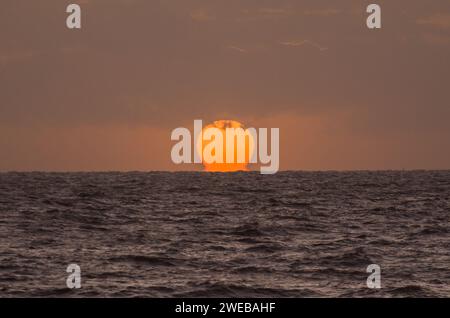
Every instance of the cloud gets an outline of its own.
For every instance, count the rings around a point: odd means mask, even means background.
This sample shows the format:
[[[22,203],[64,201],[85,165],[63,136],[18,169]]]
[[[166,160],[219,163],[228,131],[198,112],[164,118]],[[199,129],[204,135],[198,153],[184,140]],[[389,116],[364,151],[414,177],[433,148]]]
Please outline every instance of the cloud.
[[[282,8],[262,8],[258,10],[259,13],[264,15],[279,16],[284,16],[292,14],[292,11],[288,9]]]
[[[426,33],[422,35],[422,36],[425,42],[429,43],[427,44],[442,45],[449,45],[450,43],[450,36],[436,34]]]
[[[241,10],[242,17],[237,19],[241,21],[256,20],[274,20],[283,19],[293,15],[296,12],[290,8],[282,8],[262,7],[264,8],[245,9]]]
[[[7,64],[20,62],[26,60],[28,60],[32,58],[38,54],[37,52],[30,50],[26,50],[28,51],[21,51],[4,53],[0,52],[0,66],[7,65]]]
[[[341,13],[343,11],[338,9],[332,8],[326,8],[324,9],[318,9],[306,10],[302,13],[305,15],[312,16],[320,16],[327,17],[337,15]]]
[[[306,40],[292,40],[290,41],[286,41],[280,42],[280,44],[286,46],[293,47],[310,46],[315,48],[319,50],[320,51],[325,51],[329,49],[326,47],[324,47],[318,43],[312,41]]]
[[[248,53],[248,51],[247,50],[240,47],[231,45],[232,46],[228,46],[227,48],[238,52],[241,53]]]
[[[191,11],[190,14],[190,16],[193,21],[199,22],[203,22],[212,21],[216,19],[209,11],[203,8],[199,8],[201,9],[196,9]]]
[[[426,17],[420,18],[417,20],[417,24],[422,25],[429,26],[441,29],[450,29],[450,13],[439,13]]]

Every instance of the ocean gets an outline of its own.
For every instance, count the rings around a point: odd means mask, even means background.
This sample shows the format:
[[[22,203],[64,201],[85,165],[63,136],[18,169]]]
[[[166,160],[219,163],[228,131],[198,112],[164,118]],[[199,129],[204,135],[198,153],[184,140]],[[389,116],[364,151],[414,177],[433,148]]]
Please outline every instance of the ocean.
[[[275,175],[261,175],[257,172],[223,173],[188,172],[70,173],[0,173],[0,297],[450,297],[450,171],[402,171],[362,172],[281,172]],[[65,283],[69,275],[66,271],[69,264],[77,264],[81,270],[81,289],[69,289]],[[372,289],[367,286],[367,268],[372,263],[381,267],[381,289]]]

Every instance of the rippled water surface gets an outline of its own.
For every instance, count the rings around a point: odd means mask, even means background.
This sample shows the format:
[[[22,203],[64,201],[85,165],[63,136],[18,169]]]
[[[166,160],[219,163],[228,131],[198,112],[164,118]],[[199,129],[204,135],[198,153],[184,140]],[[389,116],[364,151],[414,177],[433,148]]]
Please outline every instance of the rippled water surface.
[[[217,174],[200,173],[0,173],[0,296],[46,296],[165,297],[181,296],[200,297],[289,297],[372,296],[395,297],[450,296],[450,171],[419,172],[283,172],[270,177],[253,173]],[[382,267],[382,290],[371,290],[366,287],[366,267],[374,262]],[[66,267],[72,263],[79,264],[82,272],[82,289],[70,291],[66,286]]]

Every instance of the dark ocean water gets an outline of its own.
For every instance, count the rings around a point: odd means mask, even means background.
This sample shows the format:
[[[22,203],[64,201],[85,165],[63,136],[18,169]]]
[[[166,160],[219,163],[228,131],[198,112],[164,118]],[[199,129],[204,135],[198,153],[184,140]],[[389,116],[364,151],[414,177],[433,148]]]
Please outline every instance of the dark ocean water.
[[[257,173],[216,174],[196,173],[0,173],[0,296],[122,297],[315,297],[426,297],[431,296],[450,297],[450,171],[419,172],[284,172],[271,176],[263,176]],[[66,268],[71,262],[81,266],[82,289],[70,291],[66,286]],[[366,287],[366,267],[372,263],[381,265],[382,289],[373,290]]]

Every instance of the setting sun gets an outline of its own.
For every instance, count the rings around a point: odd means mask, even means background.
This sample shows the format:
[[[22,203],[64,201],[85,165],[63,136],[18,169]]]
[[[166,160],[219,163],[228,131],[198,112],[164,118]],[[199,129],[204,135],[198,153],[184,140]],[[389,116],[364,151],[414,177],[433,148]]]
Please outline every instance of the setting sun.
[[[254,141],[252,137],[241,123],[233,120],[219,120],[211,124],[204,127],[201,134],[197,137],[196,148],[197,152],[202,155],[208,153],[210,144],[216,141],[207,137],[209,131],[213,130],[222,136],[222,154],[216,152],[216,147],[212,151],[212,155],[217,155],[222,158],[221,162],[209,162],[203,158],[203,163],[205,171],[214,172],[222,172],[247,171],[249,162],[254,150]],[[230,130],[237,132],[242,128],[241,132],[245,132],[245,138],[240,139],[237,135],[227,135],[227,128],[234,128]],[[226,140],[230,138],[234,138],[234,140]]]

